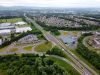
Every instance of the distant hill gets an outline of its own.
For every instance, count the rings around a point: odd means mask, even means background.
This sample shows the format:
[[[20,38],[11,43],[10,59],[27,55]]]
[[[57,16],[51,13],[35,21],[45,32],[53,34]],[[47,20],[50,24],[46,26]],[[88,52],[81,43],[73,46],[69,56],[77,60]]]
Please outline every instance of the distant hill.
[[[0,6],[0,10],[18,10],[27,9],[27,10],[29,9],[33,9],[33,7],[29,7],[21,6],[14,6],[10,7]]]

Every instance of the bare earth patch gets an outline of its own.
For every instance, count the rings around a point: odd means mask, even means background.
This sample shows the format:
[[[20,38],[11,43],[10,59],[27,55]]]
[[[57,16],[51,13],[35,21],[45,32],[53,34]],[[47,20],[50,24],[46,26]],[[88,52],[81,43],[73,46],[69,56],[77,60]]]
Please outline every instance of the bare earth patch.
[[[18,49],[19,48],[12,48],[8,51],[12,52],[16,52]]]

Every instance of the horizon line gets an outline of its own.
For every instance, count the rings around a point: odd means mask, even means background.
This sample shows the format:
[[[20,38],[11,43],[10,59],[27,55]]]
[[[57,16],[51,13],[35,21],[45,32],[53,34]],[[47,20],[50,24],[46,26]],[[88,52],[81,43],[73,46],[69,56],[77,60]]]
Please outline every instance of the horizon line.
[[[100,8],[100,7],[58,7],[46,6],[16,6],[18,5],[12,6],[8,6],[0,5],[2,7],[30,7],[43,8]]]

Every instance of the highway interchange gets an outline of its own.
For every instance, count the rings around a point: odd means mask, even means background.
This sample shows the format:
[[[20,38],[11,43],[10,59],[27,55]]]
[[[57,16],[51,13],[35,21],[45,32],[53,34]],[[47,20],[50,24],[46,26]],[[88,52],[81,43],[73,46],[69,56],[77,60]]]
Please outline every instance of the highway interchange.
[[[62,49],[68,57],[72,60],[72,64],[70,63],[72,66],[74,63],[74,68],[82,75],[100,75],[96,72],[86,64],[75,55],[69,50],[67,48],[64,43],[51,34],[43,30],[43,28],[30,18],[28,17],[24,14],[24,16],[26,19],[28,21],[34,24],[36,28],[40,30],[43,34],[44,36],[47,40],[52,42],[59,46],[61,49],[62,47]],[[66,61],[66,59],[64,58],[62,59]]]

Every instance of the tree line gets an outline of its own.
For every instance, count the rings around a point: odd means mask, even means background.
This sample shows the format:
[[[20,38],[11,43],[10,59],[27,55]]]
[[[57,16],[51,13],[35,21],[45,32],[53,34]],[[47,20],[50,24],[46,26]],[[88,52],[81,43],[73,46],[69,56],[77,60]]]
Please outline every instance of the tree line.
[[[78,40],[78,44],[76,50],[79,54],[92,64],[93,66],[99,70],[100,70],[100,55],[93,51],[88,49],[83,43],[83,39],[88,36],[93,34],[83,34]]]
[[[59,47],[56,46],[54,47],[50,50],[47,51],[46,54],[53,55],[57,55],[62,57],[66,57],[64,53]]]
[[[55,62],[51,60],[50,59],[45,57],[44,55],[40,57],[40,56],[33,54],[23,54],[20,56],[19,56],[15,54],[13,55],[0,56],[0,70],[3,71],[4,75],[65,75],[65,70],[61,67],[59,65],[55,64]]]

